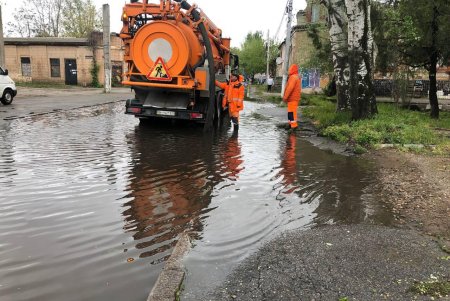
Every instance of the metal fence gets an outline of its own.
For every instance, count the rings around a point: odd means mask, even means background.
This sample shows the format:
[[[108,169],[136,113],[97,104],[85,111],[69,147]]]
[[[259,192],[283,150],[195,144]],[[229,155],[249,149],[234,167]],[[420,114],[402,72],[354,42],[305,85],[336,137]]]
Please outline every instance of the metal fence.
[[[387,79],[376,79],[378,80],[374,80],[374,84],[375,94],[378,96],[383,96],[390,97],[392,96],[393,84],[393,80]],[[440,90],[444,91],[444,95],[447,95],[450,91],[450,81],[437,81],[437,90],[440,91]],[[423,86],[423,90],[422,94],[425,96],[428,95],[429,87],[430,85],[429,80],[421,80]],[[415,80],[411,80],[413,81],[409,81],[409,85],[414,85]]]

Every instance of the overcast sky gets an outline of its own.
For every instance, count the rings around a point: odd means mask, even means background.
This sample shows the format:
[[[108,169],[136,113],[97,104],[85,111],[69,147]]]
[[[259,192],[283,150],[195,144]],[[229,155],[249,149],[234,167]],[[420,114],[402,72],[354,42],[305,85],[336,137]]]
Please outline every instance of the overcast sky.
[[[232,47],[239,47],[244,40],[248,32],[253,31],[263,31],[265,37],[268,29],[272,38],[275,35],[283,15],[287,0],[228,0],[224,1],[212,0],[187,0],[191,4],[196,3],[218,27],[222,29],[224,37],[232,37]],[[117,0],[93,0],[99,9],[106,3],[110,4],[111,14],[111,32],[119,32],[121,29],[121,23],[120,18],[125,1]],[[2,4],[3,22],[5,25],[9,22],[20,22],[20,20],[13,20],[12,17],[14,10],[20,7],[26,0],[0,0]],[[306,7],[306,0],[294,0],[294,16],[297,11]],[[280,40],[285,33],[286,25],[285,20],[277,38]],[[152,0],[149,2],[159,3],[159,0]],[[295,25],[295,16],[292,24]],[[129,3],[129,0],[125,2]]]

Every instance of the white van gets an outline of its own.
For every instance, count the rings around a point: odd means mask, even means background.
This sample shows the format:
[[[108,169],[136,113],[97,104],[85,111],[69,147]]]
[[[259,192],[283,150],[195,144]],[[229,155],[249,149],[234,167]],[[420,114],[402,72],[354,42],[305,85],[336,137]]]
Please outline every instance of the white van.
[[[17,91],[15,83],[8,75],[8,70],[0,67],[0,96],[1,94],[0,102],[5,105],[8,105],[12,103],[13,99],[17,94]]]

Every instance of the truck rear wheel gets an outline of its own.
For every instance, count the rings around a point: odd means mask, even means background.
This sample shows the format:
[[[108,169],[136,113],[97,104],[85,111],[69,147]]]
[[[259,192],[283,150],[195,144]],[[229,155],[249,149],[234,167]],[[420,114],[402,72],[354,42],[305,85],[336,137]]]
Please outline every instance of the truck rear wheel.
[[[14,97],[12,91],[8,89],[4,91],[3,96],[0,100],[2,104],[6,105],[10,105],[12,102]]]

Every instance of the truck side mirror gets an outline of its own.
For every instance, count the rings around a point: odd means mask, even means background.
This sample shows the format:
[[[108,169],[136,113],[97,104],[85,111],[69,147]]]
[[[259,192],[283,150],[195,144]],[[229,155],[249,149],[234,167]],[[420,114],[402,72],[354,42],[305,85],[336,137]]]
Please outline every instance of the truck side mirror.
[[[5,69],[4,71],[4,75],[7,76],[9,74],[8,69]]]

